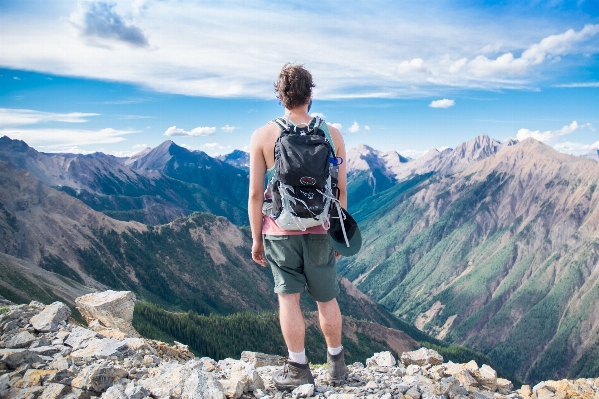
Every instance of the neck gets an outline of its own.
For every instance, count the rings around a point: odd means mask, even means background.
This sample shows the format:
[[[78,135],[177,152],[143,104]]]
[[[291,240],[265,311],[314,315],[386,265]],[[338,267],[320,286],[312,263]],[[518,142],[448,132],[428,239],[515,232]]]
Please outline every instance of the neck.
[[[307,123],[312,119],[308,113],[308,104],[302,106],[293,108],[294,109],[289,109],[285,108],[285,118],[291,114],[290,118],[292,122],[296,124],[301,123]]]

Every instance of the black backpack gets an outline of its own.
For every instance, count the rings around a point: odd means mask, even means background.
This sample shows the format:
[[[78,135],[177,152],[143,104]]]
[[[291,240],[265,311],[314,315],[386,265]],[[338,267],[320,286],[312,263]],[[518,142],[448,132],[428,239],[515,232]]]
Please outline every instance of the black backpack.
[[[300,230],[319,225],[325,226],[329,219],[329,212],[332,201],[336,201],[338,167],[333,148],[321,126],[323,121],[317,117],[311,120],[309,124],[302,126],[291,125],[285,118],[279,118],[272,121],[280,128],[281,133],[275,144],[275,173],[268,183],[272,198],[272,204],[266,207],[268,216],[272,217],[279,227],[288,230]]]

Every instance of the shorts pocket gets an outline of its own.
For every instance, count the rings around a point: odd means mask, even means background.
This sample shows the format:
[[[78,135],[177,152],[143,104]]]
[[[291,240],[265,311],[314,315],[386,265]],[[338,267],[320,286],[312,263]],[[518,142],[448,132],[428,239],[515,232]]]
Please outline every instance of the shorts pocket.
[[[327,265],[334,264],[334,257],[333,248],[329,238],[328,234],[319,234],[315,235],[309,235],[308,240],[309,245],[308,250],[308,258],[311,266],[323,266]]]
[[[263,235],[264,240],[265,254],[266,258],[272,262],[276,265],[280,267],[286,265],[289,261],[289,255],[290,251],[289,247],[290,243],[289,236]]]

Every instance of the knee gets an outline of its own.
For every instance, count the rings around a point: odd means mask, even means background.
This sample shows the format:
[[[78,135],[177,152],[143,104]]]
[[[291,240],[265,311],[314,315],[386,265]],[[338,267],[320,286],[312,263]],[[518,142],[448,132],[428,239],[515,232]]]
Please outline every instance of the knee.
[[[278,298],[280,306],[299,305],[300,299],[300,294],[298,293],[296,294],[278,294]]]

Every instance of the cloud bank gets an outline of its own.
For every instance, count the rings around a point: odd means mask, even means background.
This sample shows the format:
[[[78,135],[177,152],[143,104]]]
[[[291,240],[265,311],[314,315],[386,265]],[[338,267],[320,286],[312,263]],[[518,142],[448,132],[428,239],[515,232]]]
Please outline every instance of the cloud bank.
[[[315,95],[322,99],[359,98],[390,98],[428,96],[436,90],[451,88],[510,89],[534,87],[536,82],[546,82],[544,73],[548,71],[554,76],[568,77],[568,68],[582,68],[592,63],[592,57],[569,57],[569,65],[560,61],[571,55],[599,54],[599,45],[596,40],[599,24],[580,25],[578,20],[565,21],[552,25],[528,16],[510,16],[510,28],[495,15],[466,11],[448,3],[432,14],[427,4],[386,2],[381,8],[355,2],[348,5],[332,1],[322,8],[300,8],[282,3],[275,10],[266,2],[237,3],[161,1],[110,2],[66,0],[62,2],[48,2],[47,13],[0,14],[3,31],[2,67],[131,83],[156,91],[197,96],[218,97],[273,98],[272,83],[284,63],[291,60],[305,63],[312,72],[317,85]],[[288,30],[289,14],[301,21],[322,18],[330,21],[326,24],[317,24],[302,34],[305,43],[318,43],[319,51],[328,56],[315,60],[308,46],[289,46],[298,33]],[[65,18],[64,9],[71,9],[70,18]],[[383,25],[386,29],[372,29]]]
[[[172,126],[167,129],[164,134],[166,136],[189,136],[193,137],[202,136],[208,136],[214,134],[216,131],[216,127],[197,127],[189,131]]]
[[[542,142],[546,142],[551,140],[557,137],[571,134],[577,130],[586,128],[590,129],[594,131],[593,126],[589,123],[581,125],[578,124],[577,121],[573,121],[570,125],[567,125],[558,130],[544,131],[537,130],[533,131],[525,128],[519,129],[516,138],[517,140],[521,141],[528,138],[533,138],[537,140]]]
[[[88,121],[88,117],[101,115],[96,113],[83,113],[79,112],[65,113],[55,113],[24,109],[0,108],[0,127],[17,126],[31,125],[40,123],[51,122],[82,123]]]

